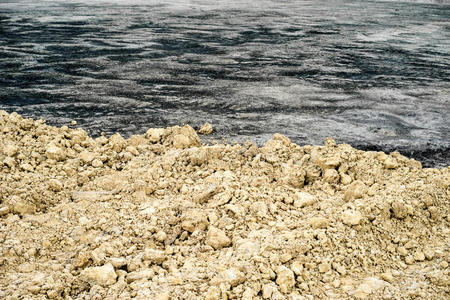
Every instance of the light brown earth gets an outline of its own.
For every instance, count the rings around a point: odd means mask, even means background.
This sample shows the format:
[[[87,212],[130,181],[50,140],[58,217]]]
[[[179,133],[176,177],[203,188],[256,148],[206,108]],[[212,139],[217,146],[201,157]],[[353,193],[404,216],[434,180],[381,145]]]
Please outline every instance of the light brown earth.
[[[295,299],[336,299],[355,298],[378,299],[448,299],[450,294],[449,260],[450,228],[450,169],[423,169],[420,163],[396,153],[363,152],[327,138],[324,146],[298,146],[278,133],[261,148],[250,142],[240,145],[202,145],[195,131],[189,126],[150,130],[143,136],[134,136],[126,140],[119,135],[92,139],[82,129],[56,128],[37,121],[0,111],[0,299]]]

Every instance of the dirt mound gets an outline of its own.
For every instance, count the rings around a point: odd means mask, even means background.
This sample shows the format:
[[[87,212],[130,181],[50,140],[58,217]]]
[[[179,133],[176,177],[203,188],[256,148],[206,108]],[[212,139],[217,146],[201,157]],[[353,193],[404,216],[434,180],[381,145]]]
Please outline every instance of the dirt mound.
[[[450,292],[449,261],[450,232],[449,227],[450,169],[422,169],[421,164],[397,153],[363,152],[344,144],[338,145],[331,139],[327,139],[324,146],[298,146],[278,133],[261,148],[250,142],[240,145],[202,145],[195,131],[189,126],[151,129],[143,136],[136,135],[126,140],[119,135],[91,139],[83,129],[56,128],[0,110],[0,298],[15,299],[25,296],[32,298],[124,299],[136,297],[142,299],[273,299],[354,298],[447,298]]]

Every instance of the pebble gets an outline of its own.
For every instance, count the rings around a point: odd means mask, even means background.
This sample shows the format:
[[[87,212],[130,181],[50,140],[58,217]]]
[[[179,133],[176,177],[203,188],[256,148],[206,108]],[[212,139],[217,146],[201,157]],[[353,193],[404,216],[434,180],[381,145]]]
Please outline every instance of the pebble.
[[[98,284],[102,286],[108,286],[114,284],[116,281],[117,275],[115,272],[113,265],[110,263],[108,263],[104,265],[99,267],[93,267],[87,268],[82,272],[82,276],[92,284]]]
[[[312,205],[317,202],[317,198],[309,193],[305,192],[296,192],[294,198],[294,207],[302,208],[308,206]]]
[[[62,191],[63,186],[61,182],[59,180],[55,179],[51,179],[50,181],[49,179],[48,185],[49,189],[55,192],[59,192]]]
[[[56,161],[60,161],[66,158],[66,154],[64,150],[63,152],[63,149],[53,144],[50,144],[46,149],[46,155],[48,159],[52,159]]]
[[[329,220],[323,217],[312,217],[309,221],[310,226],[316,229],[322,229],[327,228],[329,224]]]
[[[213,132],[213,128],[211,124],[210,123],[206,123],[202,125],[198,132],[200,134],[207,135],[212,133]]]
[[[284,266],[279,266],[276,270],[277,277],[276,282],[279,287],[279,290],[283,293],[288,293],[294,288],[295,284],[295,277],[293,271]]]
[[[221,249],[221,248],[229,246],[231,243],[231,241],[227,236],[224,231],[213,226],[210,226],[210,227],[207,234],[205,244],[209,245],[215,249]]]
[[[358,211],[351,210],[347,210],[342,213],[341,218],[343,223],[350,226],[359,225],[362,219],[362,216],[360,212]]]

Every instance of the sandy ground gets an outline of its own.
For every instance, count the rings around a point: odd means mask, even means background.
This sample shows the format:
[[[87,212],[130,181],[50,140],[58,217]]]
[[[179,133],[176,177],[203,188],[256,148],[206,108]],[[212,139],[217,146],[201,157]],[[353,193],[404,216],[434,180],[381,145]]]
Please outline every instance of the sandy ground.
[[[188,126],[148,130],[144,136],[133,136],[126,140],[117,134],[110,137],[91,138],[81,129],[48,127],[42,120],[36,121],[0,111],[0,299],[338,299],[351,298],[374,299],[448,299],[450,294],[449,260],[450,230],[450,167],[439,169],[423,169],[420,163],[396,153],[364,152],[328,139],[323,146],[299,146],[277,133],[259,149],[252,141],[241,145],[203,145],[194,129]],[[199,132],[208,133],[212,128],[205,127]]]

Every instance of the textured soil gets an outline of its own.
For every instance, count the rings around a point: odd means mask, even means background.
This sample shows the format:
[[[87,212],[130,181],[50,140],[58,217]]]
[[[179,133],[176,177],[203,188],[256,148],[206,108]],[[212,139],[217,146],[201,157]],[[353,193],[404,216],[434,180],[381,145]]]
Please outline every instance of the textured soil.
[[[36,121],[0,111],[0,299],[11,299],[337,299],[354,298],[387,299],[447,299],[450,293],[449,253],[450,237],[450,167],[439,169],[423,169],[420,163],[396,153],[364,152],[328,138],[323,146],[298,146],[278,133],[261,148],[250,141],[242,145],[203,144],[194,129],[188,126],[148,130],[146,134],[125,139],[118,134],[92,139],[81,129],[50,127],[41,120]],[[209,134],[213,128],[207,125],[198,132]]]

